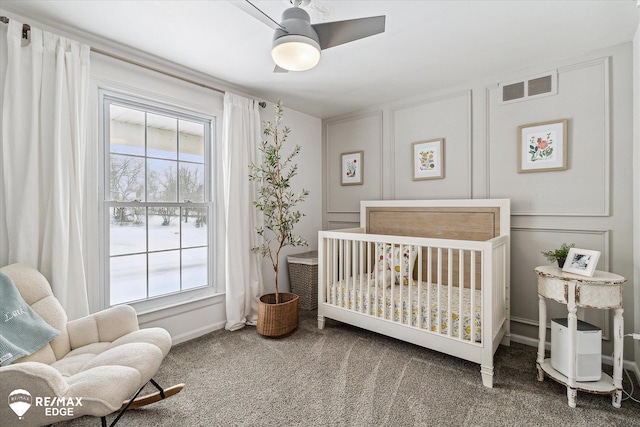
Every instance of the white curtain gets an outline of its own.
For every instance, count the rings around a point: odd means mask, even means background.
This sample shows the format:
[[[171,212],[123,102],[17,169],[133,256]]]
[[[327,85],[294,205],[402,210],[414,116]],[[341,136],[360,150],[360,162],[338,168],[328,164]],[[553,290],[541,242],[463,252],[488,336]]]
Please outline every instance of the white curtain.
[[[20,262],[31,264],[39,269],[51,283],[54,294],[60,301],[71,320],[88,314],[88,307],[83,254],[83,193],[86,140],[86,115],[89,69],[89,46],[31,27],[29,40],[22,40],[22,24],[11,18],[7,34],[7,62],[2,113],[2,171],[4,183],[5,211],[2,216],[7,220],[8,263]]]
[[[256,226],[262,223],[262,218],[252,204],[257,194],[257,183],[249,181],[249,166],[251,162],[257,163],[261,161],[259,146],[261,131],[258,102],[234,94],[226,93],[224,99],[223,140],[222,159],[223,163],[225,216],[226,224],[225,251],[226,313],[227,318],[226,329],[237,330],[248,324],[254,326],[257,320],[258,298],[262,293],[261,256],[251,252],[251,247],[258,245],[258,236],[255,230]]]

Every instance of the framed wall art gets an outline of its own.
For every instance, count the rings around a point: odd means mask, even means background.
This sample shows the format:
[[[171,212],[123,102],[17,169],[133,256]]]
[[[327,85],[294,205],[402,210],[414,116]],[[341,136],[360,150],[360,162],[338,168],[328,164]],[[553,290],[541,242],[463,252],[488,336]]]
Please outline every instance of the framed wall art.
[[[599,251],[571,248],[568,253],[562,271],[590,277],[593,276],[600,255]]]
[[[357,151],[355,152],[341,153],[341,185],[363,185],[363,151]]]
[[[413,180],[418,180],[437,179],[444,178],[444,138],[431,140],[414,142],[412,146]]]
[[[567,119],[536,123],[518,126],[518,173],[567,170]]]

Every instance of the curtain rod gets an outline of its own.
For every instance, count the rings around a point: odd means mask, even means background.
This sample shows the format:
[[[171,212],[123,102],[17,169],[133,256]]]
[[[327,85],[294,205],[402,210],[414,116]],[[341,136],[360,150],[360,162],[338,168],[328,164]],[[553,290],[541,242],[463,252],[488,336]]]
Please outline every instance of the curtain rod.
[[[118,55],[93,47],[89,49],[95,53],[115,59],[136,66],[171,77],[191,84],[217,92],[224,94],[225,91],[178,75],[153,67],[140,63]],[[22,37],[26,39],[31,28],[28,24],[23,24]],[[0,22],[7,24],[9,23],[10,19],[4,16],[0,16]],[[264,101],[257,102],[261,108],[266,108],[266,102]]]

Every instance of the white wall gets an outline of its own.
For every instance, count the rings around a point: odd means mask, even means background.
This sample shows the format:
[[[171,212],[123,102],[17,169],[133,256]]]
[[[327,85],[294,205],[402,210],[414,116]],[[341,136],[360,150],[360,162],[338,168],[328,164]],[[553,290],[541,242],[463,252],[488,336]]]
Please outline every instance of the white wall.
[[[492,77],[481,77],[462,86],[441,89],[436,93],[423,94],[323,121],[325,190],[323,226],[328,229],[358,226],[358,201],[365,199],[511,198],[511,246],[511,330],[515,339],[533,345],[537,344],[538,307],[534,266],[548,264],[540,252],[574,241],[576,246],[602,252],[597,268],[616,272],[631,280],[624,290],[625,330],[633,330],[635,311],[633,276],[633,239],[630,231],[633,223],[632,152],[633,143],[632,90],[632,44],[627,43],[587,55],[553,62],[541,62],[537,68],[519,70]],[[518,174],[517,162],[518,125],[568,118],[568,170]],[[553,70],[558,72],[558,95],[501,105],[498,84]],[[445,138],[445,178],[440,180],[412,181],[410,143],[436,138]],[[364,149],[364,186],[339,186],[339,153]],[[585,320],[601,326],[606,337],[611,337],[611,319],[608,311],[586,310]],[[566,309],[558,304],[550,304],[549,318],[566,316]],[[633,345],[627,340],[624,354],[627,361],[634,361]],[[604,341],[603,356],[612,354],[612,342]]]

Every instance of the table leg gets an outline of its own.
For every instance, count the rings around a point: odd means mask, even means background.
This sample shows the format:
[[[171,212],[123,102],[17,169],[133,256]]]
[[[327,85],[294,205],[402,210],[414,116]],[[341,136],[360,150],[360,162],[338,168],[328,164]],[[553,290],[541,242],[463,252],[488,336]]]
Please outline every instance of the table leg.
[[[622,368],[624,327],[623,322],[623,308],[615,309],[614,322],[614,346],[613,369],[613,385],[616,389],[612,395],[612,405],[617,408],[621,408],[622,388]]]
[[[577,395],[576,388],[576,357],[577,335],[577,309],[575,301],[575,283],[569,283],[567,307],[568,313],[568,338],[569,344],[568,359],[567,392],[568,404],[571,408],[576,407],[576,399]]]
[[[546,302],[544,297],[539,295],[539,338],[537,358],[537,377],[538,381],[544,381],[544,372],[541,367],[544,362],[545,354],[546,326],[546,316],[547,318]]]

